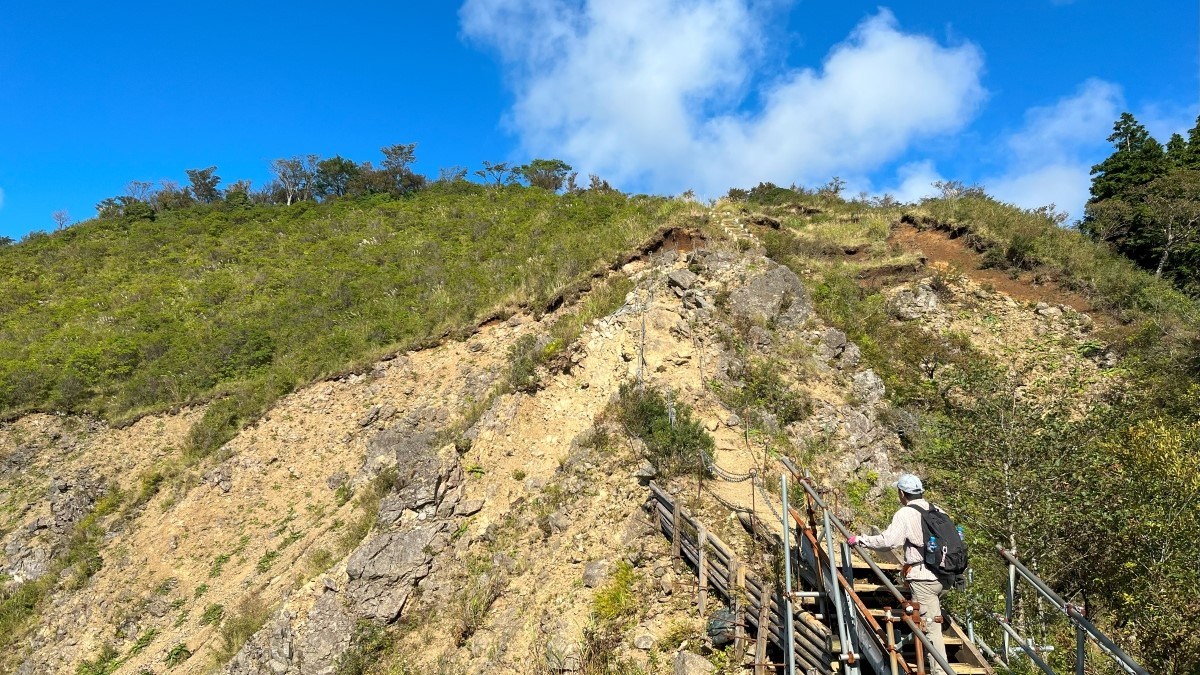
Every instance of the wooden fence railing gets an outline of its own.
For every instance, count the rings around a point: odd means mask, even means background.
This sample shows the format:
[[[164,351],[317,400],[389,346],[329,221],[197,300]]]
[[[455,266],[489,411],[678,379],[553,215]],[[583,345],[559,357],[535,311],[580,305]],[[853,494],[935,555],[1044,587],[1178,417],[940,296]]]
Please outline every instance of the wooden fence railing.
[[[735,657],[740,660],[744,655],[744,644],[749,641],[744,628],[753,628],[755,633],[755,675],[764,675],[781,665],[767,661],[767,640],[781,650],[785,649],[785,600],[783,591],[751,574],[726,544],[655,483],[650,482],[651,497],[647,505],[663,533],[672,543],[672,555],[683,559],[696,571],[698,583],[697,603],[701,614],[705,613],[710,590],[720,596],[733,610],[735,618]],[[794,606],[793,643],[798,668],[807,673],[833,674],[832,636],[828,628],[809,611],[796,611]]]

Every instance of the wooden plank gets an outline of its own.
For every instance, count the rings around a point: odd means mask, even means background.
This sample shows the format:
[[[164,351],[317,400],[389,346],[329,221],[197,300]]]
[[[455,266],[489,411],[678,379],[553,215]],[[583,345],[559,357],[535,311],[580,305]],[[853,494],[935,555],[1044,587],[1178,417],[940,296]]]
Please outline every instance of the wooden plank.
[[[734,603],[735,629],[734,662],[740,664],[744,658],[744,648],[746,615],[745,611],[746,595],[746,576],[744,566],[736,558],[733,562],[735,579],[734,583],[736,591]]]
[[[681,513],[679,505],[677,501],[673,506],[672,531],[672,556],[678,558],[681,551],[681,540],[682,536],[681,529]]]
[[[702,618],[706,613],[706,605],[708,586],[708,576],[706,548],[707,533],[703,525],[699,525],[697,529],[698,571],[698,603],[699,613]]]
[[[768,607],[769,603],[764,602],[760,604],[757,623],[758,631],[758,637],[756,645],[755,658],[755,675],[767,675],[767,670],[765,665],[767,652],[767,636],[770,631],[769,626],[770,616]]]

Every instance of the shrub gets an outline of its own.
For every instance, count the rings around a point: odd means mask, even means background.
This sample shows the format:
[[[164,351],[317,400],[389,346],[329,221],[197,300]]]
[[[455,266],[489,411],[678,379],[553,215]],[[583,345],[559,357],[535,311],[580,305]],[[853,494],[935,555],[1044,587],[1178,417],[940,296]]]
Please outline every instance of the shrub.
[[[692,418],[690,406],[680,403],[669,404],[665,397],[655,389],[625,382],[620,386],[617,407],[617,419],[629,433],[643,441],[648,459],[666,476],[690,473],[707,476],[715,442],[698,421]]]
[[[742,386],[722,388],[718,392],[726,404],[737,410],[754,409],[773,415],[780,426],[785,427],[789,424],[805,419],[811,414],[812,406],[811,399],[806,392],[793,390],[783,378],[781,364],[776,360],[748,359],[730,376],[742,380]]]
[[[198,623],[202,626],[219,623],[224,615],[224,607],[220,604],[215,603],[207,605]]]
[[[225,615],[220,628],[221,644],[217,657],[219,662],[224,663],[234,656],[246,641],[264,625],[271,616],[271,609],[263,600],[259,594],[256,592],[243,596],[232,614]]]

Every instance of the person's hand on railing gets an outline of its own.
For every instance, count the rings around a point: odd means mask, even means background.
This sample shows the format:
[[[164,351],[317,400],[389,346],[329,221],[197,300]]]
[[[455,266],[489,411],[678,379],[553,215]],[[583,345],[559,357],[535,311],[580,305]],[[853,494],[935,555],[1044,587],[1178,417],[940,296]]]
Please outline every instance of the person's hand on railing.
[[[851,535],[848,539],[847,541],[850,546],[856,546],[858,542],[858,538],[857,535]]]

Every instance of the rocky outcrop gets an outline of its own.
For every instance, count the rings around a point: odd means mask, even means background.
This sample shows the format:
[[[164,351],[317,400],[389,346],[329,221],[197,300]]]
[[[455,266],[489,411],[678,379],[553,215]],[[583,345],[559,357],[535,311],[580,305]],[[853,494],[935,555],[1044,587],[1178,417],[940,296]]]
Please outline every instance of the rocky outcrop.
[[[481,504],[460,505],[463,473],[453,446],[433,447],[434,432],[410,433],[394,428],[380,431],[368,443],[367,457],[355,481],[360,484],[385,471],[394,476],[392,488],[381,500],[375,531],[339,567],[319,581],[318,597],[299,617],[286,604],[263,629],[253,636],[223,671],[228,674],[333,675],[343,654],[350,648],[354,632],[362,620],[382,626],[397,621],[421,581],[429,575],[439,556],[450,544],[451,521],[466,511],[477,512]]]
[[[813,306],[807,290],[796,274],[786,267],[776,265],[732,292],[730,298],[730,310],[736,316],[755,322],[768,322],[774,320],[785,326],[799,326],[812,314]]]

